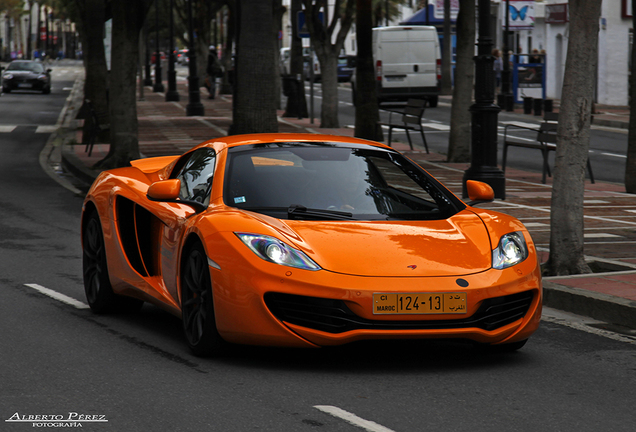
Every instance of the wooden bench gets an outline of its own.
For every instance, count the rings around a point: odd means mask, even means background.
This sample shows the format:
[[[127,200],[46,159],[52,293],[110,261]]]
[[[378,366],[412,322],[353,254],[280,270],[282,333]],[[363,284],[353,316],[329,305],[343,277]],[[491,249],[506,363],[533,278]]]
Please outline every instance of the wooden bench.
[[[556,133],[558,125],[558,113],[549,113],[545,113],[544,122],[536,127],[530,127],[526,125],[512,123],[505,126],[504,131],[504,142],[502,164],[502,170],[505,174],[508,147],[518,147],[536,149],[541,150],[543,159],[542,178],[542,183],[546,184],[546,175],[551,176],[550,168],[548,163],[550,151],[556,151]],[[536,141],[528,142],[508,138],[508,132],[509,128],[529,130],[537,132]],[[595,183],[590,161],[588,156],[587,165],[591,183]]]
[[[422,125],[422,117],[424,113],[426,105],[426,100],[416,99],[409,99],[403,111],[393,111],[389,110],[389,118],[388,122],[379,122],[379,126],[387,126],[389,129],[388,145],[391,146],[392,130],[395,129],[405,129],[409,143],[410,149],[413,150],[413,146],[409,131],[413,130],[420,132],[427,154],[429,151]],[[402,116],[401,117],[400,121],[393,121],[392,116],[394,113]]]

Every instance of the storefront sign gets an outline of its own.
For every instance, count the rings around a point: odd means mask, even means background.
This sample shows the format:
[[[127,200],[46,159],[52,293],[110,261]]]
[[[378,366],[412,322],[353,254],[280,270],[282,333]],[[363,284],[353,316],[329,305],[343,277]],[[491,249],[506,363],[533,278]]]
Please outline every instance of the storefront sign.
[[[552,24],[561,24],[569,22],[568,13],[568,3],[563,3],[561,4],[551,4],[545,6],[545,23]]]
[[[505,3],[509,4],[508,18],[509,30],[532,30],[534,27],[535,18],[534,7],[534,0],[530,1],[526,0],[510,0]]]

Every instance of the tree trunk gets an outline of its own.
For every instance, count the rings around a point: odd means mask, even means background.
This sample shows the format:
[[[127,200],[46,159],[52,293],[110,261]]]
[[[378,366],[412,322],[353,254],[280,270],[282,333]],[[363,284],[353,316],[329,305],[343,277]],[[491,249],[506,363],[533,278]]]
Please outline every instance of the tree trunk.
[[[553,275],[565,275],[591,272],[584,259],[584,229],[583,206],[585,173],[588,156],[590,136],[591,114],[594,91],[594,80],[598,56],[598,36],[600,11],[602,0],[580,0],[575,2],[570,2],[569,14],[570,20],[570,29],[558,128],[552,195],[550,253],[548,272]]]
[[[278,125],[275,103],[276,99],[275,88],[272,83],[276,78],[276,69],[273,61],[274,57],[271,30],[273,26],[273,16],[272,3],[253,0],[242,0],[240,4],[239,17],[240,23],[239,27],[238,52],[236,63],[237,82],[238,86],[234,102],[234,116],[232,128],[232,134],[278,132]]]
[[[634,71],[634,66],[632,66],[632,72],[629,81],[629,96],[630,114],[628,138],[627,157],[625,173],[625,186],[628,193],[636,194],[636,74]],[[636,49],[632,48],[631,59],[631,64],[636,65]],[[632,18],[633,22],[633,28],[636,28],[636,13],[634,13]],[[636,11],[636,0],[632,0],[632,11]]]
[[[470,162],[471,126],[471,114],[469,110],[472,99],[475,65],[473,60],[474,54],[475,32],[475,0],[460,0],[460,8],[456,23],[457,33],[457,49],[455,79],[451,111],[450,130],[448,154],[448,162]]]
[[[338,110],[339,106],[337,70],[337,61],[338,55],[329,47],[325,46],[323,50],[317,50],[317,55],[320,63],[321,73],[322,98],[321,111],[321,128],[339,128]]]
[[[151,0],[112,0],[111,5],[113,19],[112,44],[112,52],[118,54],[112,56],[111,63],[110,90],[110,117],[111,121],[110,134],[110,150],[106,158],[99,162],[98,166],[106,169],[115,167],[128,166],[131,160],[139,159],[138,126],[136,104],[136,72],[139,55],[139,37]]]
[[[105,0],[88,0],[84,2],[79,2],[81,21],[81,34],[84,47],[84,62],[86,71],[84,87],[84,100],[90,100],[93,107],[98,114],[100,125],[110,125],[108,109],[108,72],[105,58],[104,41]],[[100,142],[108,141],[108,136],[98,138]],[[90,127],[90,122],[85,121],[84,129]]]
[[[303,57],[302,38],[298,37],[297,18],[298,13],[301,9],[301,0],[291,0],[291,15],[292,35],[290,53],[290,77],[296,79],[297,83],[296,91],[294,96],[287,99],[286,111],[283,117],[297,117],[308,118],[308,111],[304,88],[304,76],[303,65],[304,61]]]
[[[444,0],[444,13],[443,36],[444,34],[443,42],[442,65],[442,72],[440,93],[444,95],[450,95],[452,92],[452,77],[451,79],[452,69],[451,61],[452,55],[452,37],[451,32],[450,9],[450,0]],[[457,31],[459,31],[459,26],[457,25]]]
[[[372,42],[372,33],[373,19],[372,0],[357,0],[356,25],[357,56],[356,63],[356,88],[353,95],[355,99],[355,137],[379,141],[383,140],[382,129],[378,126],[379,116],[379,108],[377,99],[375,74],[373,61]]]
[[[325,9],[325,23],[320,22],[319,11],[323,8],[328,9],[324,0],[318,0],[314,4],[313,0],[303,0],[305,8],[305,18],[310,37],[320,63],[323,98],[321,108],[321,128],[339,128],[338,118],[337,67],[337,58],[344,45],[344,40],[352,25],[355,8],[355,0],[345,0],[345,5],[341,6],[341,0],[337,0],[334,6],[333,16],[330,21]],[[340,25],[335,42],[331,43],[332,37],[336,27],[336,23]]]

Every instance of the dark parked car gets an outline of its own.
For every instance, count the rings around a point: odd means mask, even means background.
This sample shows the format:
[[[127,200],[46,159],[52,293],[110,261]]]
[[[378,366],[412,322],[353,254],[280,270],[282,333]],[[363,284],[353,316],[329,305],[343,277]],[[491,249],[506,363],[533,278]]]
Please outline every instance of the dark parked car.
[[[339,81],[350,81],[351,77],[355,70],[356,64],[356,56],[350,55],[343,55],[338,57],[337,72]]]
[[[40,91],[44,94],[49,94],[51,90],[51,69],[45,69],[42,63],[37,61],[17,60],[9,64],[3,74],[2,89],[3,93],[8,93],[13,90],[29,90]]]

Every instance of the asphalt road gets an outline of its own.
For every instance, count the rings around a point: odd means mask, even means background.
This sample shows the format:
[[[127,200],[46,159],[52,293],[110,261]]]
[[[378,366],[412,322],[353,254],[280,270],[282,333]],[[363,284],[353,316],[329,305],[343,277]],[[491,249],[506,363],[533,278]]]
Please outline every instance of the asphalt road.
[[[621,129],[593,126],[591,131],[590,148],[590,155],[593,172],[596,179],[609,182],[624,183],[627,142],[627,130]],[[426,108],[423,120],[427,141],[430,150],[445,155],[448,151],[448,141],[450,126],[450,104],[441,100],[437,108]],[[507,166],[541,172],[542,168],[542,160],[540,152],[536,150],[516,147],[510,147],[508,153]],[[340,83],[339,90],[339,118],[341,127],[352,127],[355,123],[355,111],[352,101],[351,88],[349,83]],[[518,122],[533,123],[537,125],[542,121],[542,117],[524,116],[503,111],[498,114],[499,128],[499,164],[501,164],[501,156],[503,152],[503,143],[504,127],[507,122]],[[320,114],[322,95],[320,83],[314,83],[314,108],[317,128],[320,124]],[[536,132],[515,129],[511,136],[517,139],[535,141],[536,137]],[[381,119],[387,121],[389,113],[385,109],[399,108],[403,103],[386,103],[381,105]],[[408,142],[404,131],[394,130],[394,138],[403,142]],[[421,140],[418,134],[412,133],[412,138],[415,146],[419,146],[423,150]],[[310,85],[306,82],[305,86],[308,105],[310,98]],[[550,152],[550,167],[554,166],[554,152]]]
[[[82,285],[79,219],[82,200],[46,176],[38,166],[38,156],[49,136],[42,127],[55,123],[71,84],[57,71],[51,96],[17,94],[0,98],[0,423],[0,430],[19,431],[81,424],[83,430],[112,431],[348,431],[537,431],[632,431],[636,418],[633,403],[636,398],[636,340],[597,329],[589,322],[548,310],[540,329],[519,353],[497,355],[480,352],[463,343],[438,341],[365,343],[320,350],[300,350],[235,347],[224,358],[198,359],[188,353],[178,320],[148,304],[134,315],[95,316],[86,308]],[[49,422],[28,419],[38,415],[56,416]],[[31,119],[20,123],[23,113],[30,113]]]

